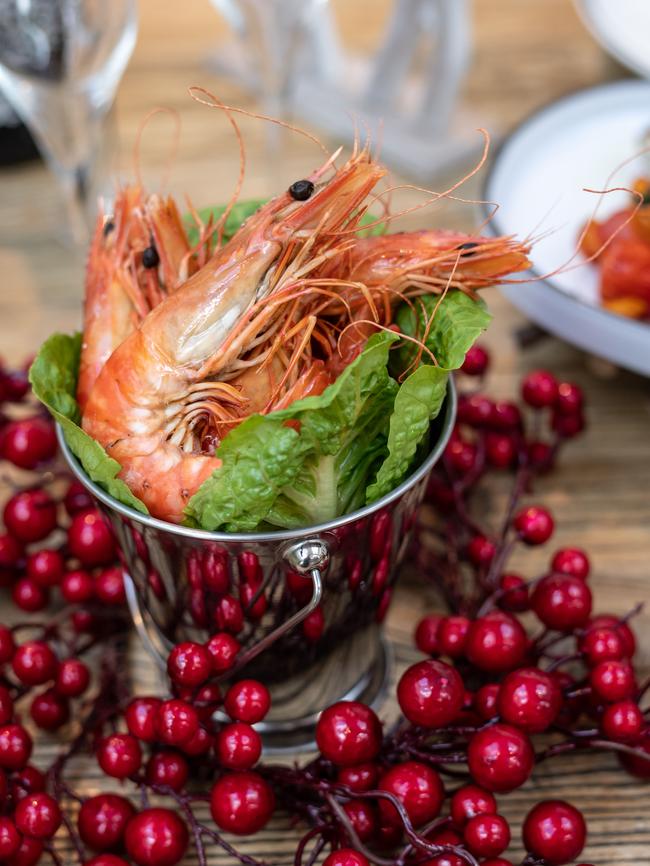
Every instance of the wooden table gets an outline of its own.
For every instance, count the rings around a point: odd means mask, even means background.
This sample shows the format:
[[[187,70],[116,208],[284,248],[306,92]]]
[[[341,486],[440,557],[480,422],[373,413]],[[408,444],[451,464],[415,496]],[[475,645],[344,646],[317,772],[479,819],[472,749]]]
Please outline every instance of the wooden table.
[[[650,397],[646,380],[614,370],[551,338],[522,353],[512,335],[523,319],[494,291],[488,300],[496,318],[487,340],[493,351],[492,391],[501,396],[511,396],[523,371],[542,366],[579,383],[587,392],[589,429],[563,456],[561,471],[542,481],[537,496],[552,508],[559,524],[554,543],[586,546],[594,560],[593,586],[598,609],[624,613],[638,600],[649,600],[650,482]],[[116,162],[122,177],[130,177],[134,141],[141,119],[154,105],[172,106],[182,122],[180,150],[172,166],[171,191],[188,193],[198,206],[227,198],[236,176],[236,144],[223,118],[188,99],[187,86],[197,82],[216,90],[223,99],[248,107],[250,98],[206,71],[205,57],[224,31],[207,0],[160,4],[152,0],[141,0],[141,34],[136,52],[118,94],[117,115],[122,143]],[[580,24],[569,0],[475,0],[475,60],[464,92],[467,101],[485,121],[505,131],[536,107],[567,92],[619,74]],[[82,259],[59,246],[50,236],[59,209],[52,180],[41,165],[0,173],[0,345],[4,355],[16,360],[32,352],[41,339],[57,328],[69,330],[79,322]],[[618,771],[614,759],[591,756],[542,767],[530,784],[508,798],[507,813],[519,819],[531,803],[547,795],[566,797],[585,809],[592,832],[583,860],[606,866],[639,866],[650,862],[650,791]],[[296,136],[282,136],[282,154],[269,165],[263,124],[245,120],[248,167],[245,195],[265,195],[303,175],[319,160],[313,148]],[[335,4],[347,41],[359,51],[373,45],[386,7],[380,0],[340,0]],[[408,643],[417,615],[427,604],[421,586],[406,585],[398,595],[387,625],[402,664],[415,656]],[[142,139],[141,164],[146,181],[157,186],[170,152],[170,120],[160,116]],[[291,863],[292,835],[281,820],[244,846],[244,850],[282,865]],[[445,204],[422,217],[421,224],[471,226],[477,217],[472,208]],[[644,664],[650,665],[650,610],[636,620]],[[542,570],[548,553],[526,554],[525,573],[532,576]],[[99,780],[90,767],[85,778],[91,790]],[[213,862],[231,863],[226,856]]]

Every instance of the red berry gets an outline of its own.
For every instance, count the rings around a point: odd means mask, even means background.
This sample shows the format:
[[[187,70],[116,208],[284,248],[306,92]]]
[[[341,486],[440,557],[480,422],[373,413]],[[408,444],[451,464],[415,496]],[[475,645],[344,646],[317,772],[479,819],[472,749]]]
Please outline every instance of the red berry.
[[[33,613],[43,610],[49,602],[49,595],[48,591],[31,580],[26,577],[17,581],[14,585],[12,592],[12,599],[15,605],[26,612]]]
[[[261,754],[262,744],[260,736],[251,725],[241,722],[236,722],[225,727],[217,734],[215,749],[218,760],[223,767],[233,770],[248,770],[256,764]]]
[[[63,577],[65,564],[64,559],[60,552],[56,550],[44,548],[28,556],[26,562],[27,577],[43,588],[49,588],[60,584]]]
[[[573,438],[581,433],[585,427],[585,420],[583,414],[580,412],[570,415],[564,415],[554,409],[551,420],[551,428],[563,439]]]
[[[28,641],[19,647],[15,652],[12,662],[13,671],[22,684],[29,686],[39,685],[53,679],[56,675],[58,664],[57,658],[50,646],[42,641]]]
[[[21,542],[26,543],[38,541],[46,537],[55,529],[57,524],[56,505],[53,499],[44,490],[34,489],[18,493],[11,497],[5,505],[4,514],[4,523],[9,533]]]
[[[186,824],[175,812],[164,808],[150,808],[142,811],[130,820],[126,828],[125,837],[125,846],[129,857],[139,866],[176,866],[183,858],[188,846],[189,836]]]
[[[88,572],[81,570],[75,570],[65,574],[62,580],[60,588],[64,600],[71,604],[82,604],[89,601],[94,597],[95,585],[92,577]]]
[[[515,403],[507,401],[498,401],[493,404],[490,420],[490,426],[496,430],[507,432],[513,432],[521,429],[522,425],[522,417],[520,409]]]
[[[189,767],[184,757],[176,752],[170,751],[162,751],[152,755],[146,766],[146,780],[151,784],[168,787],[177,792],[181,791],[186,784],[189,774]]]
[[[442,619],[440,623],[437,636],[440,653],[454,659],[463,656],[470,626],[470,620],[463,616],[449,616]]]
[[[220,829],[238,835],[251,835],[262,829],[273,813],[275,802],[273,791],[267,782],[254,771],[228,773],[221,777],[212,788],[210,806],[213,819]]]
[[[254,621],[260,620],[264,615],[268,606],[267,600],[261,588],[262,586],[261,582],[249,582],[241,585],[239,592],[240,602],[247,619]]]
[[[633,693],[636,687],[634,672],[629,662],[625,661],[612,660],[599,663],[591,672],[589,681],[592,688],[598,697],[609,703],[617,702],[629,698]]]
[[[581,579],[567,575],[548,575],[541,580],[534,589],[531,599],[531,608],[546,627],[560,631],[570,631],[585,625],[591,613],[592,601],[592,594],[587,584]]]
[[[20,724],[6,724],[0,727],[0,768],[11,770],[21,770],[27,763],[31,755],[33,745],[30,735]]]
[[[0,685],[0,725],[4,725],[11,721],[13,714],[13,700],[9,691],[6,687]]]
[[[438,774],[428,765],[414,761],[410,761],[391,767],[379,780],[379,789],[395,796],[402,804],[412,824],[417,827],[429,822],[439,814],[445,794],[443,785]],[[389,824],[399,822],[399,817],[394,806],[387,800],[382,798],[379,802],[380,813],[384,822]]]
[[[514,866],[511,860],[499,857],[484,860],[481,862],[481,866]],[[586,864],[582,864],[582,866],[586,866]]]
[[[216,550],[208,550],[204,552],[202,560],[201,581],[204,587],[211,592],[219,594],[226,592],[229,588],[230,584],[230,577],[228,571],[227,558],[223,554]],[[260,579],[262,575],[260,569],[259,575]]]
[[[319,718],[316,728],[316,741],[321,754],[327,759],[340,766],[350,766],[373,760],[378,753],[382,743],[382,729],[380,721],[372,709],[361,703],[354,701],[340,701],[325,709]]]
[[[126,860],[116,855],[108,853],[102,853],[85,862],[83,866],[129,866]]]
[[[95,510],[74,514],[68,532],[68,544],[71,554],[78,559],[86,567],[92,567],[110,564],[115,557],[116,552],[112,532],[99,511]]]
[[[214,738],[204,727],[200,727],[191,739],[182,744],[182,750],[184,754],[190,757],[197,757],[205,754],[212,749]]]
[[[558,386],[558,391],[554,409],[562,415],[575,415],[581,412],[583,405],[583,393],[581,388],[575,384],[566,382],[561,382]]]
[[[641,779],[650,779],[650,739],[648,739],[649,730],[645,729],[640,736],[644,737],[635,746],[636,751],[642,754],[633,754],[619,753],[618,756],[620,762],[629,774]]]
[[[530,777],[534,763],[534,753],[529,739],[526,734],[518,729],[505,724],[497,724],[473,734],[468,747],[468,764],[471,775],[479,785],[491,791],[500,792],[507,792],[519,787]]]
[[[477,447],[472,443],[457,439],[453,439],[447,446],[445,450],[445,457],[453,471],[459,475],[466,475],[474,468],[477,457]]]
[[[142,756],[140,746],[136,738],[129,734],[116,733],[103,738],[97,746],[97,760],[104,773],[114,778],[123,779],[137,772],[141,766]]]
[[[18,467],[29,470],[33,470],[39,465],[52,459],[56,453],[57,443],[55,430],[52,422],[39,416],[10,422],[3,431],[2,444],[2,456]]]
[[[378,828],[378,817],[376,808],[366,800],[358,799],[351,799],[342,806],[352,827],[361,841],[366,842],[374,837]]]
[[[93,631],[96,625],[96,617],[88,610],[81,609],[73,612],[71,616],[71,622],[74,629],[77,633],[85,633]]]
[[[125,711],[124,716],[129,732],[136,738],[149,743],[155,742],[157,735],[157,716],[162,703],[160,699],[153,697],[136,698],[130,702]]]
[[[22,546],[14,537],[7,533],[2,533],[0,536],[0,568],[5,569],[13,570],[17,568],[24,554]]]
[[[467,658],[481,670],[493,672],[502,672],[510,670],[523,662],[527,648],[527,639],[525,631],[517,619],[501,611],[493,611],[472,622],[468,633],[465,651]]]
[[[162,703],[158,710],[156,720],[156,728],[157,734],[161,741],[172,746],[181,746],[195,735],[199,727],[199,719],[196,711],[191,704],[179,699],[170,699]]]
[[[548,443],[541,441],[530,441],[527,446],[527,454],[528,460],[532,468],[539,473],[551,471],[554,463],[554,452],[552,447]]]
[[[547,673],[537,668],[523,668],[509,674],[501,684],[498,702],[499,713],[505,721],[530,733],[540,733],[548,729],[558,716],[562,702],[562,694],[556,681]]]
[[[487,815],[483,814],[471,818],[465,827],[463,835],[466,845],[475,856],[488,857],[498,856],[507,848],[510,842],[510,829],[508,823],[502,816],[494,814]]]
[[[633,742],[638,738],[643,727],[643,715],[637,704],[630,700],[626,700],[606,706],[601,721],[601,727],[604,734],[610,739],[616,742]]]
[[[458,413],[458,421],[476,428],[481,428],[489,425],[491,421],[493,413],[493,404],[491,400],[482,394],[472,394],[470,397],[464,396],[459,400]]]
[[[503,594],[499,600],[499,606],[506,611],[515,612],[523,612],[527,610],[529,605],[528,590],[527,582],[520,576],[516,574],[503,574],[500,579],[499,588]]]
[[[315,644],[320,640],[323,634],[325,626],[325,620],[322,607],[320,605],[307,615],[302,624],[302,630],[305,637],[310,643]]]
[[[84,843],[94,850],[103,851],[114,849],[122,843],[127,823],[136,813],[134,807],[128,799],[119,795],[108,793],[94,796],[84,801],[80,809],[77,820],[79,833]]]
[[[8,817],[0,817],[0,861],[4,861],[11,857],[18,851],[21,842],[21,838],[13,821]]]
[[[367,791],[375,787],[378,777],[378,768],[376,764],[370,762],[362,763],[362,764],[339,768],[337,776],[339,783],[346,786],[354,792],[359,793]]]
[[[537,408],[551,407],[556,401],[558,393],[558,384],[556,379],[551,373],[544,370],[539,370],[530,373],[525,377],[522,383],[522,396],[524,401],[532,407]]]
[[[176,685],[192,688],[202,685],[209,678],[212,668],[212,658],[209,650],[200,644],[188,641],[177,645],[173,648],[168,658],[167,669],[169,676]]]
[[[70,484],[64,496],[63,501],[64,506],[69,516],[73,516],[75,513],[92,509],[94,504],[92,498],[81,483],[74,479]]]
[[[497,705],[500,688],[499,684],[487,684],[479,689],[474,696],[473,705],[480,718],[486,721],[493,718],[498,714]]]
[[[477,344],[470,347],[467,352],[463,363],[461,369],[466,375],[473,376],[482,376],[485,372],[489,363],[489,352],[482,346]]]
[[[210,683],[198,689],[193,698],[192,703],[201,721],[204,722],[208,721],[222,702],[221,695],[221,690],[216,683]]]
[[[16,648],[11,629],[7,628],[6,626],[0,625],[0,666],[12,660]]]
[[[7,860],[5,866],[35,866],[41,859],[44,848],[43,843],[39,840],[28,837],[23,837],[17,851],[11,858]]]
[[[413,665],[405,671],[398,684],[397,695],[402,712],[411,723],[429,728],[440,728],[449,724],[457,718],[462,708],[464,700],[464,686],[460,676],[456,670],[443,662],[429,659]]]
[[[84,693],[88,686],[90,681],[90,674],[87,666],[81,661],[74,658],[70,658],[65,660],[60,664],[56,675],[55,688],[58,694],[68,697],[77,697]]]
[[[603,627],[611,628],[617,632],[623,641],[625,657],[632,658],[636,652],[636,640],[633,631],[627,623],[612,615],[605,614],[594,617],[588,624],[588,630]]]
[[[440,623],[442,618],[437,615],[427,615],[418,623],[414,637],[415,643],[418,649],[425,654],[433,656],[439,653],[439,648],[437,636]]]
[[[485,452],[488,463],[496,469],[506,469],[512,465],[515,460],[517,453],[517,448],[516,443],[512,436],[504,433],[488,432],[485,438]]]
[[[50,731],[57,730],[69,721],[70,712],[68,700],[53,689],[49,689],[33,698],[30,708],[30,715],[36,726],[43,730]]]
[[[496,800],[492,794],[475,785],[466,785],[456,791],[452,797],[450,806],[452,819],[457,827],[462,827],[472,818],[479,815],[486,815],[495,814],[497,810]]]
[[[551,568],[553,572],[557,572],[563,574],[568,574],[581,579],[586,580],[589,575],[590,569],[590,562],[586,553],[582,550],[578,548],[563,548],[556,551],[551,562]]]
[[[224,701],[224,709],[233,720],[255,724],[263,720],[269,710],[271,702],[269,691],[262,683],[252,679],[238,681],[232,685],[226,694]]]
[[[215,674],[222,673],[232,668],[235,662],[238,653],[241,647],[236,638],[225,632],[213,634],[206,646],[212,658],[212,669]]]
[[[370,866],[370,863],[364,855],[350,848],[344,848],[331,853],[323,862],[323,866]]]
[[[11,782],[11,795],[15,802],[26,795],[44,790],[45,786],[45,777],[43,773],[34,766],[27,764],[19,770],[12,773]]]
[[[43,792],[39,792],[27,796],[20,800],[15,809],[14,819],[19,832],[26,836],[43,840],[52,838],[60,826],[62,818],[58,804],[51,796]]]
[[[520,538],[526,545],[533,546],[543,544],[551,537],[554,527],[554,522],[552,516],[548,510],[538,506],[528,506],[517,513],[514,518],[513,523],[514,527]]]
[[[467,550],[467,556],[471,563],[478,567],[487,568],[494,558],[496,551],[496,547],[494,543],[484,536],[476,535],[469,543]]]
[[[618,660],[623,658],[625,654],[624,640],[621,634],[612,627],[590,628],[579,642],[578,647],[579,651],[585,655],[585,660],[588,665],[593,666],[603,661]]]
[[[119,566],[114,566],[103,570],[96,576],[94,584],[94,591],[96,596],[99,601],[108,606],[120,606],[126,604],[126,596],[124,582],[124,574],[123,569]]]
[[[230,595],[224,595],[218,601],[214,611],[214,620],[218,629],[235,635],[242,631],[244,623],[244,616],[241,603],[237,599]]]
[[[523,826],[523,839],[526,849],[536,857],[543,860],[550,866],[561,866],[574,860],[583,850],[586,839],[586,828],[583,816],[577,809],[564,801],[548,800],[538,804],[528,813]]]

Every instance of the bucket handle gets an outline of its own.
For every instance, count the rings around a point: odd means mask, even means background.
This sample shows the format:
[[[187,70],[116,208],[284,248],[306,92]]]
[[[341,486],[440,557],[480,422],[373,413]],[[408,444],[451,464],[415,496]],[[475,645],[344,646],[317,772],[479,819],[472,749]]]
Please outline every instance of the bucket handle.
[[[322,573],[329,563],[329,550],[326,543],[320,538],[312,538],[293,543],[282,551],[282,556],[291,569],[312,580],[312,594],[308,603],[243,653],[234,667],[226,672],[223,676],[230,677],[283,636],[305,620],[308,615],[319,605],[322,597]],[[167,656],[173,645],[162,632],[149,613],[143,608],[139,595],[132,577],[125,570],[124,575],[125,591],[129,608],[136,630],[146,649],[160,668],[166,670]]]

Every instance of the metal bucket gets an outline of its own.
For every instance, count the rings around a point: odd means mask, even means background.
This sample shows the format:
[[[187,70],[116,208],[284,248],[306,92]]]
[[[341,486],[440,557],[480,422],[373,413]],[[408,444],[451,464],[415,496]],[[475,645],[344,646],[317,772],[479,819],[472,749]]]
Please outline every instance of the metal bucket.
[[[319,711],[340,699],[358,699],[370,704],[379,700],[388,676],[389,652],[381,637],[381,625],[399,569],[410,540],[412,527],[430,474],[449,440],[455,419],[456,395],[451,380],[443,407],[431,430],[432,451],[414,473],[395,490],[371,505],[325,524],[294,530],[231,534],[210,532],[174,525],[142,514],[119,503],[89,479],[58,431],[62,451],[73,473],[98,501],[117,537],[125,567],[127,596],[134,623],[151,656],[164,669],[169,649],[181,640],[206,641],[211,634],[224,629],[224,607],[243,622],[227,624],[242,645],[235,667],[227,673],[260,679],[271,689],[272,709],[260,728],[269,747],[294,750],[310,743]],[[246,582],[256,587],[253,595],[246,596]]]

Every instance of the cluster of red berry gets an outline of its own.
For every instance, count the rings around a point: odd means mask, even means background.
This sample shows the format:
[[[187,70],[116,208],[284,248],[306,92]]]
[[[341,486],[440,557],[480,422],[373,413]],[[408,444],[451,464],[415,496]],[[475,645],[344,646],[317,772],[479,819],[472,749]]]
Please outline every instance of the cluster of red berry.
[[[626,617],[592,616],[588,558],[583,551],[569,547],[553,554],[548,574],[530,581],[507,570],[508,556],[517,545],[540,545],[552,537],[554,520],[544,507],[518,505],[534,475],[551,467],[561,443],[583,429],[582,396],[578,388],[539,371],[524,379],[522,397],[535,416],[532,438],[519,404],[492,401],[476,391],[461,396],[458,426],[428,489],[436,524],[419,532],[413,561],[449,604],[449,615],[427,615],[417,626],[414,641],[427,658],[404,671],[396,692],[404,720],[387,732],[372,709],[358,702],[340,702],[323,711],[316,730],[318,757],[294,767],[261,763],[262,741],[255,726],[269,713],[270,697],[263,683],[248,679],[233,682],[224,693],[215,681],[232,667],[240,648],[225,610],[219,631],[205,643],[181,642],[168,655],[171,698],[130,695],[119,670],[120,644],[130,625],[124,609],[124,586],[112,535],[83,488],[73,482],[58,496],[40,484],[12,494],[4,509],[5,534],[0,536],[0,578],[20,610],[33,614],[57,602],[49,620],[0,627],[0,862],[9,866],[35,866],[44,855],[61,866],[55,834],[67,834],[81,866],[177,866],[193,841],[200,866],[207,864],[207,845],[219,845],[236,861],[252,866],[258,861],[237,851],[222,834],[249,835],[264,827],[277,806],[310,825],[296,849],[295,866],[323,861],[330,866],[513,866],[503,855],[512,840],[510,824],[499,812],[496,797],[526,783],[538,761],[580,749],[613,749],[630,772],[650,778],[650,733],[633,667],[635,639]],[[524,866],[561,866],[579,857],[586,839],[582,813],[566,802],[548,800],[533,807],[523,823]],[[50,421],[35,416],[5,423],[0,440],[1,454],[22,469],[40,469],[56,452]],[[488,470],[513,470],[514,488],[502,526],[496,531],[481,526],[472,514],[472,498]],[[43,773],[30,763],[33,741],[19,709],[25,699],[34,725],[55,732],[71,719],[71,699],[79,699],[76,728],[58,759]],[[121,792],[79,797],[66,776],[72,758],[92,753],[105,776],[122,784]],[[1,373],[0,400],[23,401],[27,393],[23,374]],[[463,370],[469,377],[485,374],[488,354],[479,346],[469,353]],[[84,655],[98,644],[102,651],[94,689]],[[536,754],[531,737],[553,731],[553,742]],[[533,639],[524,628],[520,615],[533,615],[540,625]],[[208,802],[213,824],[199,821],[196,807]],[[218,560],[207,572],[215,587],[222,587]],[[256,562],[240,565],[254,588]],[[548,417],[548,437],[540,438],[542,416]],[[138,795],[139,811],[127,794]]]

